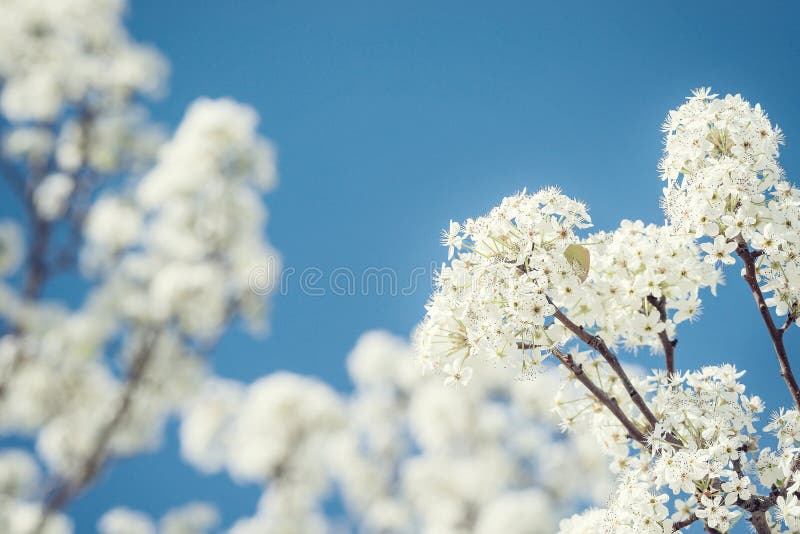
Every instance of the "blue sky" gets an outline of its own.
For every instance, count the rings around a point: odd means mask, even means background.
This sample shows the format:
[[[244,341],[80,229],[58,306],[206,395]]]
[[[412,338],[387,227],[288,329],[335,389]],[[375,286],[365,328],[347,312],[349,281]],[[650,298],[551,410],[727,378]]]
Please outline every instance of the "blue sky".
[[[788,141],[782,161],[791,178],[800,170],[800,102],[797,98],[799,44],[794,32],[800,9],[791,3],[711,2],[406,2],[178,1],[133,0],[128,24],[135,38],[156,44],[172,62],[170,94],[152,108],[155,117],[174,127],[192,98],[230,96],[254,106],[262,116],[262,131],[279,146],[280,186],[265,198],[271,214],[268,233],[291,269],[319,268],[326,276],[337,268],[394,267],[403,281],[418,267],[427,268],[447,257],[438,243],[440,230],[450,221],[483,214],[508,193],[554,184],[588,203],[597,229],[612,229],[622,217],[660,223],[658,164],[662,143],[660,125],[668,110],[679,105],[692,88],[709,84],[720,93],[737,92],[762,105],[783,128]],[[247,381],[278,368],[316,375],[344,390],[348,385],[343,359],[362,331],[380,327],[406,336],[422,317],[429,287],[427,278],[412,295],[308,296],[292,283],[287,294],[275,298],[271,336],[255,340],[238,333],[227,336],[214,356],[219,373]],[[224,476],[202,477],[180,463],[172,426],[162,452],[119,462],[71,509],[81,533],[91,531],[98,515],[120,503],[157,513],[191,499],[210,500],[221,506],[225,523],[255,510],[258,488],[237,486]],[[731,360],[749,371],[744,381],[773,407],[790,402],[751,297],[733,269],[718,299],[707,298],[702,321],[679,331],[678,368]],[[800,329],[787,336],[790,350],[800,353]],[[661,364],[643,353],[640,363]]]

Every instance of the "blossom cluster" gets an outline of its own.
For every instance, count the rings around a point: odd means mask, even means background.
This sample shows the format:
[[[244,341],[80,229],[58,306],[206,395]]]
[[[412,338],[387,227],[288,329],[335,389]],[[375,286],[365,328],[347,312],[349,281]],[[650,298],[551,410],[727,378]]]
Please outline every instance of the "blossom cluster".
[[[186,335],[213,338],[233,312],[239,311],[257,327],[263,315],[264,300],[248,289],[248,276],[252,267],[278,255],[262,236],[267,213],[258,195],[275,184],[274,150],[257,132],[257,114],[250,108],[227,99],[215,100],[200,99],[190,107],[172,139],[161,147],[155,166],[130,188],[102,196],[89,210],[86,222],[87,245],[84,258],[88,270],[100,270],[109,280],[107,289],[123,307],[119,313],[136,322],[175,323]],[[105,264],[110,262],[114,272],[110,274]]]
[[[608,508],[591,510],[562,521],[559,529],[563,533],[604,532],[645,532],[662,534],[678,530],[682,522],[694,517],[701,519],[710,527],[726,533],[743,515],[743,510],[757,501],[754,496],[774,488],[784,488],[775,501],[778,513],[763,510],[764,520],[774,532],[794,531],[800,523],[800,507],[794,494],[800,486],[800,470],[794,462],[798,449],[797,411],[782,411],[762,430],[775,433],[779,439],[777,451],[767,447],[759,450],[759,416],[765,409],[759,397],[746,395],[744,385],[738,380],[744,373],[727,364],[685,373],[667,380],[663,373],[648,377],[649,386],[646,390],[659,421],[650,438],[650,448],[637,448],[635,454],[629,454],[628,440],[618,435],[616,450],[604,448],[616,456],[614,466],[621,476]],[[594,429],[603,429],[605,419],[612,419],[607,413],[590,415]]]
[[[427,316],[415,335],[419,350],[428,367],[447,370],[458,381],[469,375],[465,361],[472,356],[505,361],[510,365],[526,367],[530,359],[520,347],[521,343],[545,347],[559,343],[563,337],[563,330],[550,320],[555,310],[551,298],[570,294],[587,274],[588,264],[573,256],[585,252],[577,247],[576,231],[591,225],[585,205],[562,195],[557,188],[547,188],[530,195],[524,192],[505,199],[486,216],[467,220],[463,225],[453,222],[443,237],[443,244],[448,247],[451,265],[442,267],[436,278],[437,289],[427,306]]]
[[[121,341],[120,365],[131,370],[139,359],[147,358],[147,368],[137,380],[143,384],[137,389],[124,432],[117,432],[108,447],[115,453],[128,454],[156,445],[161,426],[160,422],[201,382],[205,366],[199,358],[197,343],[215,338],[234,315],[241,315],[256,323],[263,318],[263,301],[247,290],[247,272],[253,265],[275,254],[262,236],[264,212],[253,183],[268,185],[274,176],[266,142],[256,134],[254,112],[229,101],[199,101],[190,110],[172,142],[165,145],[154,169],[125,191],[105,194],[87,212],[85,257],[99,281],[78,310],[27,299],[9,290],[0,311],[16,330],[0,340],[5,395],[0,406],[0,426],[8,431],[35,433],[42,456],[60,476],[78,476],[102,432],[104,423],[112,420],[128,384],[110,369],[104,352],[117,341]],[[186,175],[163,173],[163,166],[180,166],[190,170],[192,180],[205,182],[204,188],[186,188]]]
[[[308,534],[330,532],[334,524],[347,525],[348,531],[405,533],[420,532],[462,534],[473,533],[554,531],[559,515],[574,509],[582,502],[600,502],[611,486],[604,456],[595,447],[591,435],[582,432],[563,437],[549,406],[560,381],[555,372],[537,377],[537,389],[526,382],[514,382],[508,370],[486,367],[467,388],[443,388],[438,378],[420,375],[409,344],[383,331],[364,333],[347,360],[354,391],[348,395],[337,394],[316,380],[286,373],[272,374],[247,386],[217,379],[183,413],[180,439],[184,458],[206,473],[225,469],[240,481],[264,484],[265,490],[256,514],[232,525],[230,534],[303,532]],[[324,517],[321,508],[334,491],[345,505],[346,518]]]
[[[677,230],[699,237],[706,236],[714,240],[702,245],[708,261],[733,264],[732,253],[742,246],[763,253],[757,264],[757,277],[764,293],[772,293],[768,303],[780,316],[789,313],[796,319],[800,285],[798,255],[800,246],[800,191],[785,179],[783,170],[778,162],[779,148],[784,142],[784,135],[777,126],[773,126],[759,104],[753,106],[739,95],[718,98],[707,89],[699,89],[679,108],[670,112],[662,128],[666,133],[664,157],[660,164],[662,179],[666,181],[663,203],[667,217]]]
[[[120,0],[4,0],[2,4],[3,16],[0,21],[0,76],[4,81],[0,97],[0,111],[10,120],[46,123],[55,119],[65,106],[92,99],[104,104],[115,104],[128,99],[131,93],[151,94],[160,91],[166,67],[161,55],[151,47],[134,42],[130,39],[121,22],[125,3]]]
[[[673,227],[623,220],[617,230],[608,233],[601,232],[588,236],[583,243],[591,253],[591,266],[588,279],[569,299],[562,298],[559,303],[569,311],[570,318],[585,327],[590,327],[607,342],[614,344],[621,342],[626,348],[649,347],[655,351],[663,351],[663,346],[659,334],[664,333],[670,340],[676,337],[676,324],[696,319],[701,313],[700,290],[708,286],[715,295],[717,285],[723,281],[722,272],[703,260],[698,247],[691,238],[678,234]]]
[[[91,199],[92,192],[109,177],[132,171],[139,172],[149,164],[163,139],[162,128],[150,122],[142,102],[145,98],[159,96],[167,70],[166,61],[154,48],[131,40],[121,22],[126,3],[119,0],[4,0],[0,6],[3,12],[0,22],[0,112],[8,125],[3,129],[0,147],[8,165],[4,165],[4,174],[21,174],[7,177],[16,180],[21,193],[28,196],[38,216],[45,221],[55,221],[63,218],[80,220]]]
[[[59,510],[91,484],[111,458],[135,454],[158,447],[165,424],[210,380],[206,355],[231,322],[241,317],[254,330],[264,330],[267,314],[267,300],[248,290],[248,274],[255,264],[277,265],[277,254],[263,235],[267,217],[261,196],[276,184],[275,151],[258,130],[258,115],[253,109],[229,99],[198,99],[168,141],[163,128],[150,120],[144,106],[148,97],[157,96],[165,79],[166,63],[157,51],[130,38],[123,25],[124,0],[2,0],[0,8],[0,173],[32,220],[25,232],[16,221],[0,220],[0,436],[29,440],[45,472],[33,475],[21,453],[9,456],[4,466],[26,478],[19,483],[20,492],[4,491],[0,505],[0,531],[16,534],[62,534],[73,528]],[[207,508],[191,506],[161,519],[159,532],[201,532],[214,522]],[[65,274],[75,278],[80,295],[68,302],[50,300],[47,290],[52,280]],[[126,533],[128,511],[110,514],[97,528],[108,534]],[[143,533],[154,532],[154,521],[137,521]]]
[[[512,243],[510,252],[500,247],[499,256],[473,250],[471,243],[504,243],[496,234],[477,234],[468,240],[460,225],[454,222],[442,242],[452,249],[470,247],[437,274],[438,289],[429,302],[427,316],[415,335],[418,351],[425,365],[445,372],[452,381],[468,382],[473,372],[466,361],[471,356],[502,362],[525,372],[535,368],[550,348],[566,342],[572,334],[561,320],[553,317],[558,307],[573,323],[601,337],[611,345],[621,344],[627,348],[649,347],[655,352],[665,352],[664,344],[675,340],[677,323],[696,319],[701,313],[700,289],[710,287],[713,294],[724,279],[721,271],[703,259],[700,248],[690,236],[680,235],[674,227],[624,220],[616,231],[577,236],[573,229],[587,225],[588,217],[581,205],[551,190],[544,190],[531,196],[510,197],[485,220],[468,221],[464,228],[504,228],[505,218],[527,220],[531,210],[545,210],[545,224],[568,224],[570,231],[550,236],[547,246],[514,241],[520,230],[509,230],[504,242]],[[581,224],[558,223],[547,210],[552,203],[562,203],[561,212],[580,213]],[[541,198],[550,199],[542,208]]]
[[[605,508],[586,511],[561,522],[560,533],[668,533],[680,531],[698,520],[712,532],[728,532],[739,520],[746,519],[758,533],[795,532],[800,524],[800,418],[797,411],[781,409],[765,427],[759,420],[765,406],[757,395],[746,395],[740,372],[728,364],[703,367],[696,371],[681,371],[674,366],[678,324],[696,319],[701,313],[701,292],[708,288],[713,295],[724,278],[722,268],[741,258],[743,279],[753,293],[796,406],[800,408],[800,395],[782,337],[799,316],[800,191],[787,182],[777,159],[783,136],[762,110],[736,95],[720,98],[701,88],[665,120],[665,155],[661,162],[667,223],[662,226],[624,220],[617,230],[582,236],[575,232],[589,224],[584,207],[571,211],[572,201],[550,189],[506,199],[487,216],[462,225],[452,223],[443,240],[452,263],[443,267],[425,319],[417,332],[417,352],[423,367],[445,371],[446,383],[475,381],[485,373],[473,355],[489,361],[522,361],[522,371],[551,353],[562,366],[565,378],[554,402],[564,430],[590,429],[601,449],[611,458],[610,470],[619,476],[616,488]],[[614,351],[641,347],[666,355],[666,370],[647,373],[622,365]],[[537,240],[564,212],[582,215],[551,239]],[[562,350],[574,338],[594,351]],[[778,315],[790,315],[783,327],[776,325],[768,307]],[[774,433],[775,446],[763,445],[763,432]],[[532,230],[526,221],[537,221]]]
[[[721,98],[702,88],[666,119],[665,155],[660,163],[667,223],[660,225],[624,220],[616,230],[582,234],[592,224],[585,205],[553,188],[510,196],[483,217],[450,223],[441,240],[449,252],[412,347],[384,331],[364,334],[347,360],[353,391],[340,393],[317,379],[278,371],[247,384],[214,376],[205,357],[236,318],[258,331],[266,326],[267,302],[248,288],[248,275],[255,263],[277,267],[277,254],[263,235],[268,215],[260,197],[276,183],[275,154],[251,108],[228,99],[201,99],[192,104],[172,136],[150,120],[143,104],[163,88],[167,64],[157,51],[130,38],[122,23],[124,0],[0,0],[0,171],[30,217],[31,228],[0,220],[0,436],[26,439],[31,447],[0,450],[0,531],[12,534],[69,534],[76,529],[62,509],[97,477],[111,459],[156,448],[169,417],[180,416],[181,455],[202,473],[225,472],[239,482],[264,489],[254,515],[224,527],[229,534],[325,534],[338,531],[447,534],[528,532],[666,534],[702,524],[710,532],[729,532],[737,522],[748,521],[759,534],[800,532],[800,396],[782,337],[800,314],[800,191],[787,181],[777,159],[783,136],[762,110],[737,95]],[[715,291],[738,255],[796,404],[762,423],[763,401],[745,392],[741,372],[727,363],[686,371],[674,366],[678,325],[699,318],[704,290]],[[101,517],[96,528],[103,534],[202,534],[218,527],[220,517],[211,505],[193,502],[155,519],[121,504]],[[74,303],[52,301],[45,289],[63,273],[80,276],[87,290]],[[665,355],[666,371],[650,371],[620,363],[616,350],[644,348]],[[783,328],[775,325],[772,313],[789,316]],[[330,513],[330,500],[341,504],[342,514]],[[595,507],[559,521],[589,504]]]
[[[333,435],[344,426],[345,409],[337,394],[322,382],[288,373],[273,373],[247,386],[235,382],[212,378],[198,397],[187,408],[183,416],[181,428],[181,444],[184,457],[201,471],[214,472],[224,469],[239,481],[264,484],[267,489],[260,503],[257,516],[240,521],[231,528],[231,534],[286,532],[320,532],[323,519],[316,506],[328,483],[326,460],[327,446]]]
[[[579,502],[597,502],[607,494],[611,482],[604,459],[588,433],[560,434],[552,409],[552,399],[560,380],[555,370],[538,375],[534,383],[513,380],[514,371],[478,361],[474,378],[467,388],[442,386],[437,376],[420,376],[409,346],[382,332],[364,334],[347,360],[356,389],[349,402],[348,429],[336,445],[333,470],[354,516],[360,518],[359,531],[422,532],[472,533],[554,531],[558,517]]]
[[[659,165],[663,178],[666,182],[664,202],[666,213],[678,228],[700,235],[718,236],[727,227],[745,223],[752,205],[764,204],[764,194],[782,181],[783,171],[778,163],[779,145],[783,144],[783,135],[779,128],[773,127],[760,105],[752,106],[739,95],[720,98],[704,88],[694,92],[684,105],[670,112],[662,128],[666,134],[664,156]]]

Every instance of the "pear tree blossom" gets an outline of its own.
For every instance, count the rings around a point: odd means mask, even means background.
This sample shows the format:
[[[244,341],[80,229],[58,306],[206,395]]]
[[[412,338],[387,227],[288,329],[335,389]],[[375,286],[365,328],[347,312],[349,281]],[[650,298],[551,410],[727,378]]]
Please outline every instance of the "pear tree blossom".
[[[123,28],[124,0],[0,0],[0,174],[25,214],[21,220],[0,220],[0,438],[29,445],[0,448],[0,532],[11,534],[72,534],[88,527],[74,524],[65,511],[116,459],[158,449],[167,420],[179,417],[181,457],[201,473],[227,472],[237,483],[256,485],[264,490],[253,515],[224,525],[213,503],[189,502],[156,517],[120,501],[93,525],[100,534],[310,534],[342,531],[460,533],[553,531],[560,517],[604,501],[613,481],[590,433],[562,434],[551,402],[560,387],[555,369],[541,375],[538,389],[513,380],[506,369],[477,368],[456,360],[446,365],[453,388],[442,388],[439,377],[419,373],[410,343],[385,333],[366,333],[347,362],[354,390],[340,393],[317,379],[280,371],[245,383],[217,377],[208,362],[215,343],[236,321],[259,333],[268,326],[269,300],[249,289],[249,275],[255,265],[279,269],[278,254],[264,237],[267,213],[261,197],[276,184],[275,150],[260,133],[256,110],[229,99],[197,99],[172,133],[148,117],[148,102],[164,92],[168,64],[155,48],[136,42]],[[587,226],[586,210],[578,202],[560,207],[555,190],[538,197],[539,216],[519,219],[517,228],[477,224],[472,231],[497,235],[498,243],[475,254],[511,253],[527,266],[542,265],[550,249],[579,254],[573,230]],[[559,271],[506,287],[508,297],[522,287],[531,294],[508,317],[535,302],[542,318],[555,310],[538,289],[555,280],[566,287],[583,276],[565,255]],[[51,285],[63,277],[80,280],[81,295],[67,302],[50,295]],[[462,236],[460,224],[453,223],[444,241],[454,254],[480,241]],[[337,498],[342,512],[331,517],[326,504]],[[536,243],[536,254],[524,254],[523,248]],[[544,240],[535,232],[545,226]]]
[[[73,526],[62,510],[85,491],[113,459],[158,448],[164,425],[206,381],[209,371],[206,358],[215,341],[234,320],[243,320],[255,331],[266,326],[267,302],[247,289],[247,274],[252,267],[278,255],[264,238],[266,212],[260,196],[276,183],[274,150],[258,130],[258,116],[252,108],[228,99],[199,99],[190,106],[173,136],[147,116],[147,101],[163,92],[168,63],[155,49],[131,39],[121,22],[126,5],[122,0],[3,0],[0,4],[0,174],[24,211],[24,219],[0,221],[0,433],[31,440],[33,451],[2,450],[0,531],[12,534],[68,533]],[[213,523],[208,507],[191,507],[164,518],[158,532],[200,532]],[[148,521],[121,510],[105,517],[98,528],[108,533],[155,531]],[[78,302],[62,302],[48,296],[49,283],[62,276],[78,277],[87,289]]]
[[[551,358],[564,370],[563,385],[554,401],[564,429],[593,432],[618,480],[605,507],[590,510],[561,521],[559,533],[665,533],[682,531],[696,522],[712,533],[727,532],[740,520],[760,534],[799,531],[800,461],[798,414],[800,395],[783,338],[798,320],[800,190],[791,185],[777,160],[784,137],[758,104],[752,105],[739,95],[720,97],[700,88],[664,121],[665,149],[661,164],[666,222],[660,226],[625,220],[612,232],[583,233],[590,220],[584,205],[552,188],[507,197],[486,216],[451,224],[443,242],[452,257],[436,276],[437,285],[414,339],[421,366],[444,374],[449,384],[473,368],[476,382],[486,363],[509,368],[519,376],[531,376]],[[764,403],[739,381],[745,371],[726,363],[685,370],[676,361],[678,330],[701,315],[701,298],[724,281],[722,268],[737,263],[742,283],[752,292],[794,407],[777,409],[767,425]],[[664,367],[647,373],[619,362],[619,350],[645,348],[664,358]]]
[[[277,183],[275,150],[261,133],[257,111],[231,99],[197,99],[172,133],[149,117],[148,104],[166,88],[168,63],[157,50],[132,38],[124,28],[124,0],[0,0],[0,175],[25,215],[0,219],[0,436],[28,444],[0,447],[0,531],[12,534],[72,534],[77,529],[65,511],[115,460],[159,448],[167,420],[178,419],[182,460],[202,473],[225,473],[238,483],[256,485],[263,493],[252,515],[224,525],[213,503],[190,501],[155,518],[122,502],[105,512],[94,527],[103,534],[329,534],[348,532],[409,534],[672,533],[700,527],[713,534],[746,523],[759,534],[800,532],[800,392],[784,340],[800,319],[800,193],[777,162],[785,137],[757,103],[699,88],[664,121],[665,147],[660,166],[665,224],[626,220],[610,230],[593,230],[587,205],[552,187],[510,195],[484,215],[450,223],[440,238],[448,256],[412,342],[378,331],[364,334],[346,360],[352,388],[340,392],[316,378],[278,371],[245,383],[216,376],[208,363],[216,342],[237,322],[262,333],[269,323],[269,300],[247,286],[253,266],[271,265],[277,278],[278,255],[264,235],[268,213],[261,198]],[[745,371],[725,362],[688,369],[678,343],[682,330],[701,327],[703,299],[714,297],[727,278],[751,291],[793,406],[775,408],[769,417],[763,401],[740,382]],[[80,296],[68,301],[54,297],[49,289],[61,278],[79,281]],[[650,351],[657,367],[621,361],[622,351]]]
[[[346,361],[354,389],[349,395],[338,394],[318,380],[287,373],[275,373],[248,385],[213,378],[182,413],[181,442],[184,459],[204,472],[226,471],[237,480],[263,485],[264,491],[254,516],[239,520],[226,531],[231,534],[311,533],[342,532],[445,533],[468,534],[547,532],[556,530],[559,515],[582,508],[587,503],[602,503],[612,487],[613,478],[607,468],[608,463],[589,433],[562,434],[551,403],[560,388],[557,368],[539,377],[536,389],[528,382],[515,381],[507,369],[489,366],[480,369],[468,387],[443,387],[439,376],[420,374],[410,344],[384,331],[364,333]],[[324,515],[324,503],[334,497],[345,503],[342,517]]]

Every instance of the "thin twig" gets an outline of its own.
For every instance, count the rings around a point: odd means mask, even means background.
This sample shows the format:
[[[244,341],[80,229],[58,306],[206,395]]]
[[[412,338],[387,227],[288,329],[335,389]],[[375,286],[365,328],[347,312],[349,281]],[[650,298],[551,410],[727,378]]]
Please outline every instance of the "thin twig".
[[[645,417],[650,425],[654,427],[656,422],[656,418],[627,375],[617,357],[608,347],[604,341],[598,336],[589,334],[581,327],[572,321],[556,306],[555,308],[554,317],[569,330],[590,347],[600,353],[620,379],[628,394],[631,399]]]
[[[796,312],[792,312],[787,315],[787,318],[783,325],[779,329],[781,333],[782,333],[786,332],[791,325],[797,320],[798,316]]]
[[[687,519],[680,521],[675,522],[673,525],[673,532],[680,530],[689,526],[695,522],[699,519],[693,512]]]
[[[576,364],[570,354],[564,355],[558,348],[552,348],[551,352],[573,375],[579,381],[591,392],[594,397],[610,411],[625,428],[628,433],[629,437],[642,444],[645,448],[649,448],[646,442],[646,437],[633,421],[630,420],[620,407],[618,401],[609,395],[595,384],[584,372],[581,364]]]
[[[800,409],[800,389],[793,373],[783,340],[784,329],[776,327],[758,282],[753,253],[741,236],[737,236],[737,245],[736,253],[742,259],[745,269],[744,278],[750,288],[773,344],[780,366],[780,372],[792,396],[796,408]]]
[[[45,220],[37,213],[33,196],[36,188],[49,172],[50,162],[42,161],[30,165],[26,176],[5,159],[0,158],[0,171],[11,181],[17,182],[20,195],[32,227],[32,238],[27,254],[27,264],[23,278],[21,294],[25,299],[35,301],[40,298],[49,277],[53,276],[62,267],[56,263],[48,263],[48,250],[51,245],[52,223]],[[87,169],[89,148],[88,144],[89,134],[94,116],[86,106],[80,110],[82,139],[80,149],[81,156],[80,169]],[[2,402],[8,389],[10,382],[27,361],[29,355],[20,351],[15,356],[6,375],[0,383],[0,402]],[[13,335],[21,332],[21,325],[14,325],[10,330]],[[68,243],[78,248],[79,241]],[[55,131],[55,123],[48,126]],[[83,222],[79,220],[78,229]]]
[[[648,301],[659,313],[660,321],[666,326],[658,335],[661,342],[665,355],[665,364],[668,377],[672,377],[675,373],[674,353],[677,343],[677,339],[670,339],[667,334],[666,329],[667,319],[666,300],[663,295],[658,299],[652,295],[647,296]]]
[[[49,223],[37,217],[34,223],[33,234],[33,238],[28,259],[28,267],[23,288],[22,295],[27,299],[37,299],[41,294],[47,275],[47,271],[46,256],[50,233],[50,227]]]

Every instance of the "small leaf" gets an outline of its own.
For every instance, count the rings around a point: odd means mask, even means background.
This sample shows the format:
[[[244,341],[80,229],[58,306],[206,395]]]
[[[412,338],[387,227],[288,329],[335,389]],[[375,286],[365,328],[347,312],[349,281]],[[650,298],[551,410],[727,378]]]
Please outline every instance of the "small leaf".
[[[590,254],[587,248],[578,244],[571,244],[564,250],[564,255],[575,271],[581,282],[585,281],[588,275],[590,264]]]

